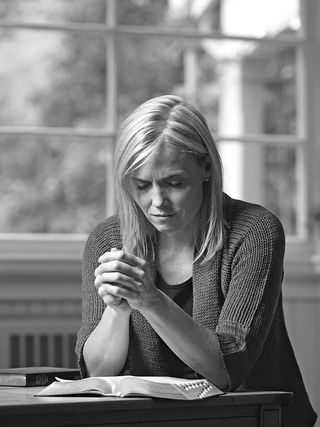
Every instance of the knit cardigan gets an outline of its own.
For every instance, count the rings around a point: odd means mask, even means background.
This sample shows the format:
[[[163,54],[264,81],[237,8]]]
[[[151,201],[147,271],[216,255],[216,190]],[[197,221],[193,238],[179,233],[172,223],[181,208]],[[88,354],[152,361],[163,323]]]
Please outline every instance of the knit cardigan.
[[[283,410],[282,421],[284,427],[312,427],[317,417],[310,404],[286,329],[283,312],[281,289],[283,274],[283,263],[285,240],[282,226],[276,216],[261,206],[234,199],[224,195],[224,209],[226,229],[226,236],[223,248],[207,263],[195,262],[193,269],[193,319],[216,335],[219,341],[221,353],[229,379],[229,390],[281,390],[294,392],[294,403]],[[98,265],[98,258],[113,247],[122,248],[120,224],[118,217],[113,216],[98,225],[89,236],[84,252],[82,272],[82,324],[78,334],[76,350],[82,375],[87,375],[83,355],[83,345],[100,320],[105,307],[94,286],[94,271]],[[127,360],[121,374],[144,375],[174,375],[169,371],[164,355],[164,343],[139,311],[133,310],[130,316],[130,339]],[[148,259],[153,282],[157,271],[156,261]]]

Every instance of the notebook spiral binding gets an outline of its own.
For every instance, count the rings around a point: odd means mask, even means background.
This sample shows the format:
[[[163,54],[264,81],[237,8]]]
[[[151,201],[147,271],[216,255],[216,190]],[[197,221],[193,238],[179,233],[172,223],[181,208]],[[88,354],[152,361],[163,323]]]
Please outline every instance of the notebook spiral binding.
[[[185,384],[180,384],[178,385],[186,391],[197,389],[200,389],[198,394],[198,398],[200,399],[205,397],[210,391],[213,387],[208,381],[202,380],[204,381],[195,381],[191,383],[190,382]]]

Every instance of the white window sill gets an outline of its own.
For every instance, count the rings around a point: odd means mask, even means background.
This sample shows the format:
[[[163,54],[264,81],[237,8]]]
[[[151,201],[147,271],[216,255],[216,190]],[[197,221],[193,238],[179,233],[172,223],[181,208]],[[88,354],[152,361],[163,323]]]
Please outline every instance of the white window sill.
[[[290,282],[315,282],[320,283],[320,255],[313,252],[311,245],[306,242],[297,243],[292,243],[288,242],[286,247],[285,262],[284,264],[285,276]]]
[[[77,261],[81,260],[87,236],[83,234],[54,234],[50,235],[42,234],[16,234],[12,235],[8,234],[0,234],[0,261],[33,261],[37,260],[60,261]]]
[[[21,278],[22,280],[27,281],[37,277],[49,277],[64,278],[77,276],[81,276],[81,262],[87,235],[69,235],[21,234],[11,235],[0,234],[0,277],[8,279]]]

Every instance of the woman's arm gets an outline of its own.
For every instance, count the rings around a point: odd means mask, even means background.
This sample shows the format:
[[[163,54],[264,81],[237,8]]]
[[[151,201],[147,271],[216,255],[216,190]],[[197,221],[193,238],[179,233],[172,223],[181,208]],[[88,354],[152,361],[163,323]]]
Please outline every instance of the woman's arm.
[[[222,389],[227,389],[229,385],[229,379],[223,363],[218,340],[214,333],[210,332],[200,325],[186,313],[173,301],[153,284],[148,273],[148,265],[144,260],[121,251],[105,253],[100,259],[102,265],[96,269],[96,285],[100,294],[105,298],[112,296],[124,298],[132,309],[139,310],[166,344],[181,360],[194,370],[214,383]]]
[[[283,276],[283,263],[285,244],[284,232],[281,224],[275,216],[266,210],[258,208],[259,219],[252,216],[245,234],[241,240],[233,238],[233,242],[239,242],[231,245],[225,252],[225,260],[231,266],[229,279],[224,300],[216,330],[224,360],[231,382],[231,389],[235,389],[245,382],[248,375],[252,371],[259,356],[264,349],[265,343],[274,320],[278,306]],[[278,352],[277,346],[271,351]]]
[[[125,363],[128,351],[129,339],[129,326],[130,310],[125,302],[115,306],[107,306],[99,323],[85,342],[83,350],[83,355],[89,376],[108,376],[117,375],[121,370]]]
[[[157,297],[149,304],[140,308],[140,311],[148,321],[157,333],[173,352],[186,364],[195,371],[212,382],[223,391],[229,389],[229,378],[223,362],[218,339],[216,335],[199,324],[166,295],[157,289]]]
[[[90,234],[85,246],[82,262],[82,320],[81,327],[78,333],[76,348],[76,352],[78,356],[78,361],[82,376],[93,375],[108,375],[118,374],[124,365],[127,354],[129,327],[129,307],[123,300],[121,306],[119,306],[119,301],[113,298],[107,298],[108,307],[98,292],[94,284],[95,277],[94,273],[99,264],[98,259],[101,254],[109,250],[111,245],[122,245],[117,232],[117,222],[116,218],[110,218],[105,222],[98,225]]]

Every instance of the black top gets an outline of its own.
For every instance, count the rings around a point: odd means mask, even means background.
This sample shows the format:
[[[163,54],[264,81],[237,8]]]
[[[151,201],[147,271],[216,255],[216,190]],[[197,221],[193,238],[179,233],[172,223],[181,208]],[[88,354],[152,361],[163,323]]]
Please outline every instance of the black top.
[[[162,277],[158,271],[156,279],[156,286],[163,292],[168,296],[178,305],[192,317],[193,302],[192,281],[192,277],[180,284],[174,285],[170,285],[166,283]]]
[[[166,283],[158,271],[156,278],[156,286],[164,293],[168,296],[187,313],[192,317],[193,303],[193,293],[192,276],[186,281],[182,283],[175,285],[170,285]],[[193,370],[189,367],[171,351],[169,347],[161,340],[162,349],[165,354],[172,376],[183,378],[197,378],[199,375]]]

